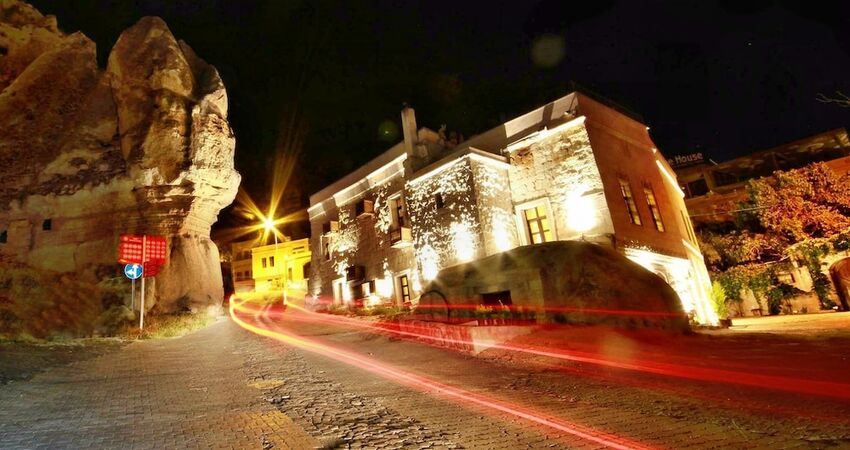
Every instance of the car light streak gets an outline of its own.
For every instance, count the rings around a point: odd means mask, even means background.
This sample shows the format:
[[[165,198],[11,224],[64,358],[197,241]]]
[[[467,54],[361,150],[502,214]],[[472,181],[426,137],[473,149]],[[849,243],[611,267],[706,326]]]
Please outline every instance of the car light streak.
[[[574,350],[569,351],[542,347],[526,346],[518,346],[507,344],[488,343],[483,346],[490,348],[518,352],[569,361],[672,377],[708,382],[734,384],[752,387],[841,399],[850,400],[850,385],[841,383],[793,378],[720,369],[713,369],[695,366],[653,362],[649,361],[637,362],[617,361],[601,357],[594,353]],[[442,337],[397,329],[397,325],[389,323],[368,323],[360,320],[311,312],[292,304],[289,306],[306,314],[305,320],[337,324],[365,329],[371,332],[381,332],[445,344],[470,345],[470,341]]]
[[[316,353],[357,367],[412,388],[428,392],[438,393],[451,398],[524,419],[586,440],[617,449],[645,449],[652,448],[643,444],[556,418],[542,416],[526,408],[502,401],[486,398],[480,395],[387,365],[365,356],[329,346],[310,339],[295,336],[263,319],[264,315],[263,311],[253,308],[241,309],[241,303],[237,303],[236,299],[230,299],[230,316],[237,325],[253,333],[279,341],[291,346]],[[238,309],[252,314],[254,323],[249,323],[237,314]]]

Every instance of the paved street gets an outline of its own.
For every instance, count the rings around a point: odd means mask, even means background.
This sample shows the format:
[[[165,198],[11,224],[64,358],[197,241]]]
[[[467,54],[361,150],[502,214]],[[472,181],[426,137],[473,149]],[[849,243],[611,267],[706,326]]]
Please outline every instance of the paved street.
[[[222,320],[208,328],[182,338],[137,342],[104,356],[49,370],[27,381],[0,386],[0,447],[5,449],[124,448],[138,449],[239,448],[312,448],[316,443],[288,418],[262,399],[260,385],[252,384],[244,368],[246,348],[259,342],[227,321]]]
[[[139,342],[98,357],[49,370],[27,381],[0,386],[0,440],[5,448],[601,448],[610,446],[680,448],[850,448],[850,399],[798,393],[793,385],[783,392],[718,381],[694,380],[492,349],[474,357],[383,334],[368,333],[358,325],[369,321],[303,313],[292,307],[282,314],[275,310],[243,315],[245,321],[291,341],[285,342],[256,335],[224,320],[192,335],[176,339]],[[724,359],[723,353],[748,341],[760,347],[754,351],[755,372],[779,376],[795,375],[832,384],[847,379],[846,339],[800,340],[713,335],[641,340],[627,333],[608,333],[585,326],[568,332],[549,330],[527,338],[548,346],[567,336],[570,350],[586,352],[605,334],[610,360],[621,360],[625,351],[633,361],[646,361],[665,350],[664,360],[685,366],[694,362],[684,349],[697,347],[702,364],[693,366],[694,374],[705,368],[739,369],[743,357]],[[778,349],[791,350],[791,360],[780,366],[772,353]],[[818,357],[826,360],[821,369],[811,365]]]

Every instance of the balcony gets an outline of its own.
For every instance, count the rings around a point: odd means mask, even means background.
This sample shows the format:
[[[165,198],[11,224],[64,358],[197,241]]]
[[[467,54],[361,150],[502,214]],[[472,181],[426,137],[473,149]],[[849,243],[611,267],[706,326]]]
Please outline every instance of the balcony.
[[[410,228],[402,226],[391,230],[390,233],[390,240],[392,248],[399,248],[407,246],[412,245],[412,237]]]
[[[356,217],[360,217],[368,215],[374,215],[374,205],[373,201],[367,200],[362,200],[355,205],[355,213]]]
[[[339,222],[337,221],[332,220],[322,224],[322,230],[323,234],[326,234],[339,231]]]

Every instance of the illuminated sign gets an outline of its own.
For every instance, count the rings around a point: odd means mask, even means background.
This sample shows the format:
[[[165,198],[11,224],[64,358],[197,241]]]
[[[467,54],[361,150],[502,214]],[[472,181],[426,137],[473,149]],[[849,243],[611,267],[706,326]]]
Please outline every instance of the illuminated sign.
[[[702,152],[693,153],[682,155],[676,155],[668,158],[668,162],[672,168],[679,168],[702,164],[705,162],[704,154]]]

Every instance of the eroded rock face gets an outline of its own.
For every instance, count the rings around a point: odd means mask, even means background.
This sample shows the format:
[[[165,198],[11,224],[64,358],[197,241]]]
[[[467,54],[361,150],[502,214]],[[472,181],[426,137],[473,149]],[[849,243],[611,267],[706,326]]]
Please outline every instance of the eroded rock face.
[[[122,233],[164,235],[169,239],[169,260],[148,291],[147,306],[160,310],[197,309],[221,302],[223,294],[218,251],[208,236],[220,210],[233,201],[241,178],[234,168],[235,139],[227,121],[227,94],[216,69],[198,57],[185,42],[177,41],[161,18],[145,17],[121,35],[109,56],[106,70],[97,69],[95,44],[81,33],[65,34],[58,28],[54,19],[17,0],[0,0],[0,219],[0,233],[5,232],[6,243],[0,242],[0,253],[35,267],[68,272],[94,282],[120,274],[117,258],[118,236]]]

